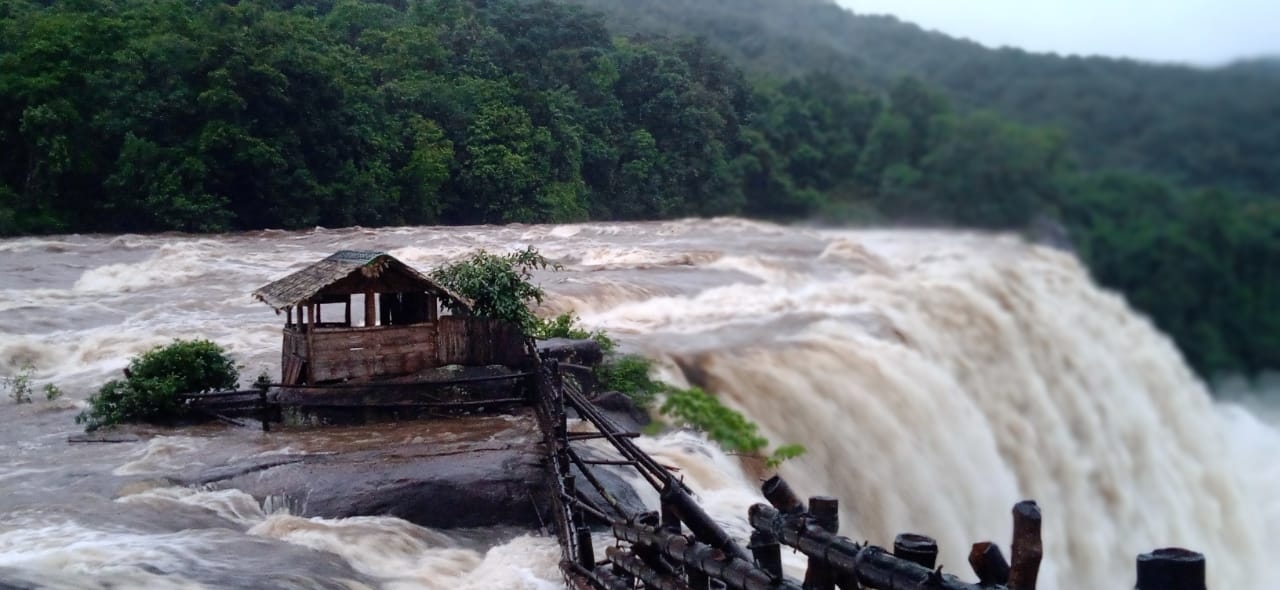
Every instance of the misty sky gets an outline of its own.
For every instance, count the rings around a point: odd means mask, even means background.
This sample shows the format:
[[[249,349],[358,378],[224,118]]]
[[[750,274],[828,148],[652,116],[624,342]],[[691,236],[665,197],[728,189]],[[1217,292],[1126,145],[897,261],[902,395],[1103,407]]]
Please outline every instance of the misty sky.
[[[1129,57],[1151,60],[1217,64],[1237,58],[1280,54],[1280,0],[835,0],[858,13],[890,14],[930,29],[973,40],[992,47],[1008,45],[1034,51]]]

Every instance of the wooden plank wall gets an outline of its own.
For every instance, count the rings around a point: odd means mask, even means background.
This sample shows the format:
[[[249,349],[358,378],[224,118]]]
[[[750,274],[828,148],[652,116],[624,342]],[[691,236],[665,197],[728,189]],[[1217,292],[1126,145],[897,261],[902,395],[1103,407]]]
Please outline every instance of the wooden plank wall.
[[[290,366],[291,357],[310,362],[313,383],[384,376],[408,375],[429,368],[451,364],[474,366],[497,364],[519,367],[527,360],[523,335],[519,329],[500,321],[456,316],[443,316],[435,323],[367,328],[319,329],[313,333],[312,350],[308,353],[307,340],[303,333],[285,329],[281,367]]]
[[[438,365],[435,328],[430,324],[349,329],[333,332],[315,331],[311,358],[314,382],[411,374]]]
[[[302,375],[301,370],[307,358],[306,340],[303,334],[292,328],[286,327],[283,331],[283,339],[281,363],[281,374],[280,383],[293,384],[298,382]]]
[[[518,328],[501,321],[477,318],[453,316],[444,316],[439,319],[439,359],[442,364],[482,365],[496,364],[519,366],[525,359],[523,335]]]

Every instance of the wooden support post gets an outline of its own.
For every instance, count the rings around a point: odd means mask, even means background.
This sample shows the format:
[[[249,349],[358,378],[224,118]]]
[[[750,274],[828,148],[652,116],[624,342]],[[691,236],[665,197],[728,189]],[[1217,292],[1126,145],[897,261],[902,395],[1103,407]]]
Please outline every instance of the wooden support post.
[[[1164,548],[1145,554],[1139,555],[1137,559],[1137,579],[1136,590],[1206,590],[1206,562],[1203,554],[1181,548]]]
[[[757,566],[775,579],[781,579],[783,575],[781,556],[781,544],[775,536],[768,532],[756,530],[752,532],[748,548],[752,553]]]
[[[565,494],[569,497],[572,498],[576,497],[576,477],[573,475],[563,475],[562,479],[562,483]]]
[[[660,506],[661,514],[661,525],[663,529],[674,534],[681,534],[682,528],[679,516],[674,507],[670,502],[661,502]]]
[[[738,559],[733,554],[690,539],[684,536],[670,534],[658,527],[636,525],[629,523],[614,523],[613,530],[615,537],[631,543],[635,546],[645,545],[682,564],[686,572],[699,571],[712,578],[724,581],[727,587],[738,590],[801,590],[799,586],[788,580],[775,580],[770,575],[756,567],[751,559]],[[692,587],[701,589],[706,587],[691,583]]]
[[[938,549],[936,541],[932,538],[924,535],[909,533],[898,534],[894,541],[893,555],[931,569],[935,568]]]
[[[691,590],[710,590],[710,578],[704,573],[694,570],[696,571],[689,571],[686,576]]]
[[[1010,568],[998,545],[990,542],[981,542],[973,544],[969,558],[969,562],[982,585],[1004,585],[1008,583]]]
[[[313,309],[314,305],[310,303],[306,303],[306,309],[305,338],[307,351],[306,360],[306,373],[307,383],[315,383],[315,369],[313,361],[316,357],[313,344],[314,340]]]
[[[1039,568],[1043,554],[1041,535],[1041,512],[1035,501],[1027,500],[1014,505],[1013,514],[1014,523],[1011,550],[1011,562],[1009,580],[1010,590],[1035,590]]]
[[[286,327],[292,327],[294,322],[293,321],[293,309],[295,309],[291,306],[286,308],[287,320]]]
[[[351,327],[352,320],[351,313],[351,302],[352,296],[348,294],[345,299],[345,305],[344,322],[347,327]]]
[[[814,519],[814,523],[830,533],[834,534],[838,533],[839,527],[839,500],[830,496],[815,496],[810,498],[809,507],[809,512]]]
[[[594,581],[607,590],[633,590],[633,585],[619,577],[622,572],[611,566],[602,566],[591,571],[591,575],[594,576]],[[593,584],[576,579],[574,581],[579,584],[591,584],[588,586],[571,586],[574,587],[599,587]],[[580,573],[565,567],[565,565],[562,561],[562,570],[581,576]]]
[[[665,561],[662,553],[655,547],[643,544],[637,544],[632,546],[632,551],[637,558],[649,569],[663,577],[673,578],[677,576],[672,564]]]
[[[568,478],[575,477],[571,475],[571,461],[568,454],[567,446],[557,449],[557,454],[558,468],[561,476]],[[575,485],[572,481],[568,485]]]
[[[610,560],[618,567],[643,583],[646,590],[690,590],[690,586],[673,575],[665,574],[653,569],[637,555],[617,547],[610,547],[605,550]]]
[[[807,509],[796,493],[792,490],[787,482],[780,477],[775,475],[765,482],[762,486],[763,495],[774,507],[784,514],[796,514],[805,512]]]
[[[804,515],[785,515],[765,504],[755,504],[749,510],[749,521],[754,529],[772,532],[783,543],[800,551],[811,558],[819,558],[831,566],[841,578],[840,584],[845,584],[846,576],[864,587],[880,590],[981,590],[979,586],[960,581],[954,576],[931,570],[914,563],[896,558],[883,549],[875,546],[862,546],[847,539],[827,532],[819,527],[809,523]]]
[[[270,386],[264,385],[259,387],[259,395],[260,415],[262,431],[265,432],[270,432],[270,408],[267,402],[267,392]]]
[[[809,499],[809,512],[813,523],[831,535],[838,533],[839,524],[838,513],[838,499],[828,496],[814,496]],[[807,590],[835,590],[836,573],[822,559],[810,557],[803,586]]]
[[[635,516],[635,522],[640,525],[652,527],[656,527],[660,525],[661,521],[659,513],[652,511],[648,511],[646,512],[640,513]]]
[[[376,300],[376,294],[371,290],[365,292],[364,296],[365,310],[364,327],[372,327],[377,325]]]
[[[579,526],[575,532],[578,552],[577,558],[580,565],[589,570],[594,569],[595,563],[594,549],[590,529],[585,526]]]

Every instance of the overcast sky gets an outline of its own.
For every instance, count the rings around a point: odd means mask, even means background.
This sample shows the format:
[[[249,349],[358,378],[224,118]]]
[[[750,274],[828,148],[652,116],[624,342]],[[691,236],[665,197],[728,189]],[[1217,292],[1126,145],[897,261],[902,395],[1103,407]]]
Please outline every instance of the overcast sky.
[[[1158,61],[1218,64],[1238,58],[1280,54],[1280,0],[835,0],[858,13],[889,14],[925,27],[994,47],[1008,45],[1039,52],[1127,57]]]

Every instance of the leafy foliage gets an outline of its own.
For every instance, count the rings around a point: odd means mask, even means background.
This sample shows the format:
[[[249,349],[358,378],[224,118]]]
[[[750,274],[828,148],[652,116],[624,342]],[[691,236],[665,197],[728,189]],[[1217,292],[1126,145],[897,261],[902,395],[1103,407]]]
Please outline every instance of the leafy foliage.
[[[668,391],[668,386],[651,378],[652,360],[639,355],[622,355],[608,360],[597,367],[595,372],[602,390],[622,392],[633,400],[638,407],[647,408],[651,405],[658,394]]]
[[[1121,291],[1179,343],[1190,364],[1204,374],[1226,371],[1253,373],[1280,366],[1280,316],[1272,303],[1280,294],[1280,201],[1247,200],[1217,191],[1180,192],[1157,180],[1134,175],[1112,174],[1080,180],[1063,212],[1082,254],[1099,282]]]
[[[705,432],[709,438],[728,450],[750,454],[760,453],[770,442],[758,434],[758,426],[739,413],[721,404],[718,399],[699,388],[679,389],[650,378],[653,361],[640,355],[625,355],[609,359],[595,369],[602,390],[621,392],[630,397],[638,407],[648,409],[660,395],[666,395],[660,411],[678,423]],[[765,458],[767,467],[774,468],[786,460],[804,455],[804,446],[788,443],[779,447]]]
[[[1200,373],[1280,369],[1276,233],[1280,151],[1280,76],[1271,61],[1208,70],[989,50],[887,18],[856,16],[826,0],[575,1],[603,10],[607,17],[549,1],[407,0],[244,1],[106,0],[63,2],[0,0],[0,225],[0,235],[78,231],[215,231],[272,227],[543,222],[744,214],[772,219],[907,223],[1022,231],[1039,222],[1063,227],[1100,282],[1121,291],[1176,341]],[[483,313],[539,330],[526,305],[542,292],[520,284],[541,261],[489,256],[455,272]],[[661,37],[670,31],[700,35],[699,40]],[[750,78],[720,51],[749,67]]]
[[[737,70],[703,44],[614,40],[597,16],[551,2],[420,0],[389,2],[346,0],[320,2],[135,0],[51,3],[34,0],[5,0],[0,10],[0,171],[0,234],[70,231],[213,231],[254,228],[443,223],[565,222],[597,217],[639,218],[732,212],[742,205],[733,162],[741,152],[750,88]]]
[[[602,330],[590,331],[580,327],[578,317],[572,313],[564,313],[549,319],[538,318],[530,333],[532,337],[540,339],[562,338],[578,340],[590,339],[596,341],[605,354],[612,352],[616,346],[616,342]]]
[[[89,408],[76,417],[77,423],[85,423],[89,431],[104,426],[128,422],[170,422],[184,417],[188,409],[180,395],[235,388],[238,380],[238,369],[222,348],[208,340],[175,340],[172,344],[153,349],[130,361],[125,380],[112,380],[103,385],[89,400]]]
[[[503,255],[496,255],[480,250],[467,259],[436,268],[431,274],[432,278],[471,301],[474,315],[502,320],[522,327],[526,333],[532,333],[540,325],[539,320],[529,308],[530,304],[542,302],[544,294],[542,288],[530,282],[533,270],[547,268],[551,264],[531,245],[522,250]]]
[[[804,446],[796,444],[786,444],[778,447],[766,458],[766,466],[770,468],[775,468],[785,461],[802,456],[808,451]]]
[[[32,381],[34,367],[28,364],[23,366],[16,375],[4,378],[2,381],[4,386],[8,389],[10,397],[16,404],[31,403],[33,390]]]
[[[749,421],[740,413],[721,404],[718,399],[698,387],[669,392],[661,408],[662,412],[676,421],[699,429],[705,432],[711,440],[718,442],[727,449],[747,453],[753,453],[761,450],[768,444],[768,440],[759,435],[757,425]]]
[[[605,14],[610,25],[628,34],[697,36],[758,76],[803,77],[821,73],[878,92],[890,92],[901,77],[913,77],[949,96],[958,106],[990,109],[1013,121],[1060,128],[1082,164],[1091,171],[1118,168],[1131,172],[1154,172],[1198,188],[1214,186],[1245,192],[1274,192],[1280,184],[1280,166],[1272,155],[1280,151],[1280,116],[1273,106],[1280,91],[1280,71],[1273,60],[1255,60],[1214,68],[1146,63],[1122,59],[1034,54],[1011,48],[992,49],[885,16],[858,14],[831,0],[627,0],[572,0]]]

